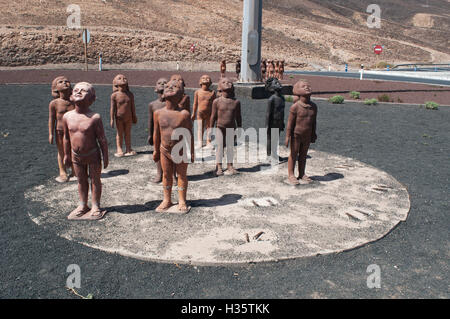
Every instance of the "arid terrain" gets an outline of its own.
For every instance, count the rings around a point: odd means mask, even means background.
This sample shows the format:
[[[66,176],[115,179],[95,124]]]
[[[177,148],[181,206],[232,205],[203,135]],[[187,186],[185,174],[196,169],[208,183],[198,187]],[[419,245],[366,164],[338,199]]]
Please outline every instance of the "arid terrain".
[[[15,2],[0,0],[2,8],[0,15],[0,35],[1,41],[0,66],[35,66],[83,62],[84,48],[81,39],[81,30],[67,28],[67,6],[73,3],[81,7],[81,26],[90,29],[91,41],[88,48],[89,63],[95,63],[99,53],[103,51],[103,62],[109,64],[134,64],[144,67],[146,63],[162,62],[212,64],[224,58],[233,63],[240,55],[242,10],[243,0],[218,1],[170,0],[53,0],[24,0]],[[450,62],[450,4],[449,0],[379,0],[375,2],[381,6],[381,29],[368,29],[366,8],[373,0],[289,0],[269,1],[263,0],[263,13],[262,55],[266,58],[285,59],[289,68],[305,68],[312,69],[326,66],[330,63],[335,67],[348,63],[353,66],[363,63],[368,66],[384,61],[393,64],[405,62]],[[382,57],[376,57],[372,50],[375,44],[385,45]],[[195,52],[190,52],[190,46],[196,44]]]

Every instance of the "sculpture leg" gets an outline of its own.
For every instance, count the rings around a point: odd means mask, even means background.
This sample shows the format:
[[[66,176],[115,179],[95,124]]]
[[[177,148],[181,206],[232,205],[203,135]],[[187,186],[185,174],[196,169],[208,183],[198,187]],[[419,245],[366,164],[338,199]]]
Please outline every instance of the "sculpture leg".
[[[306,142],[302,142],[299,149],[298,163],[299,179],[301,179],[308,182],[312,181],[305,173],[306,162],[307,154],[310,144],[311,143]]]
[[[206,129],[206,143],[208,146],[211,142],[211,134],[209,118],[210,120],[210,114],[203,120],[204,124],[204,132]]]
[[[267,150],[267,156],[269,157],[271,154],[271,127],[269,127],[271,126],[267,127],[267,147],[266,152]]]
[[[122,120],[118,119],[116,119],[116,126],[117,130],[116,139],[117,151],[115,154],[116,157],[120,157],[124,156],[123,150],[122,147],[122,142],[124,137],[124,133],[125,129],[124,128],[124,124]]]
[[[179,163],[181,164],[176,164],[176,169],[178,176],[178,193],[179,197],[178,210],[183,212],[187,212],[188,208],[186,202],[186,197],[188,184],[187,175],[187,170],[188,164],[186,163]]]
[[[102,190],[101,175],[102,164],[99,153],[96,159],[92,161],[89,165],[89,174],[91,183],[92,201],[92,208],[90,211],[83,219],[87,219],[96,220],[101,219],[105,215],[106,211],[102,211],[100,207],[100,202]]]
[[[68,178],[67,174],[67,171],[65,166],[63,162],[64,154],[63,138],[63,134],[57,131],[55,140],[57,148],[58,153],[57,160],[58,158],[59,175],[56,179],[56,181],[61,183],[66,182],[70,179]]]
[[[225,144],[225,129],[220,127],[217,127],[215,131],[215,137],[217,150],[216,148],[216,175],[219,176],[223,175],[222,163],[223,159],[223,155]]]
[[[236,135],[233,130],[233,134],[227,136],[227,133],[225,128],[224,133],[224,146],[226,146],[227,168],[226,175],[234,175],[238,173],[236,169],[233,167],[234,151],[234,147]]]
[[[299,183],[295,176],[294,171],[297,158],[299,152],[300,144],[300,139],[298,138],[294,135],[295,136],[291,136],[290,145],[290,154],[288,160],[288,180],[290,184],[294,185],[298,185]]]
[[[77,163],[73,161],[74,165],[75,173],[77,177],[78,181],[78,190],[80,202],[79,206],[69,214],[68,219],[78,219],[84,215],[89,212],[90,209],[87,204],[88,198],[88,193],[89,189],[88,178],[87,165]]]
[[[131,143],[131,136],[132,122],[130,121],[125,123],[124,128],[125,141],[126,151],[125,155],[127,156],[131,156],[136,155],[136,152],[132,150]]]
[[[197,126],[198,124],[197,133],[197,142],[201,145],[199,146],[203,146],[203,139],[204,123],[203,119],[199,117],[197,117]]]
[[[170,154],[166,154],[165,151],[161,151],[161,160],[160,160],[162,168],[163,174],[162,185],[163,183],[163,193],[164,195],[162,203],[156,208],[156,211],[162,211],[166,210],[172,206],[173,204],[171,200],[171,196],[173,181],[174,168],[174,164],[170,157]]]

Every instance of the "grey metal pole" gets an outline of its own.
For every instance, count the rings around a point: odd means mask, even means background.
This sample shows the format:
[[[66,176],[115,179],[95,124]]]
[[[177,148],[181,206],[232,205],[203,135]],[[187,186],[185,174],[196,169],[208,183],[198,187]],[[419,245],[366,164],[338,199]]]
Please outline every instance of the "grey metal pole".
[[[249,83],[261,81],[261,72],[260,68],[261,58],[261,41],[262,19],[262,0],[244,0],[243,9],[242,43],[241,62],[241,69],[240,82]]]

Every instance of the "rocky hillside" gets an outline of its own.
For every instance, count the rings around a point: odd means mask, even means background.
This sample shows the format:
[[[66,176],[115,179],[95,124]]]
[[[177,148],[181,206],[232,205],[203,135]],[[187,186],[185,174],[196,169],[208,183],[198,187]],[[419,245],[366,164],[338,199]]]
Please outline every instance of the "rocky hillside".
[[[77,3],[81,9],[81,25],[91,30],[91,41],[88,52],[90,62],[94,62],[99,52],[103,52],[104,62],[115,64],[151,61],[179,61],[216,62],[223,58],[233,61],[240,56],[242,0],[217,1],[171,0],[76,0],[23,0],[16,2],[0,0],[2,7],[0,14],[0,35],[1,41],[0,66],[14,66],[83,62],[83,47],[80,36],[80,30],[69,29],[66,24],[68,15],[66,11],[68,4]],[[378,62],[371,47],[375,44],[385,45],[385,51],[380,59],[392,63],[412,61],[435,62],[450,62],[450,39],[448,32],[450,25],[450,4],[448,0],[429,0],[426,7],[426,0],[376,0],[382,10],[382,29],[369,29],[366,24],[367,17],[366,8],[373,0],[263,0],[263,56],[268,58],[285,59],[289,67],[309,67],[331,63],[336,65],[345,63],[370,65]],[[196,42],[196,49],[193,54],[188,48]]]

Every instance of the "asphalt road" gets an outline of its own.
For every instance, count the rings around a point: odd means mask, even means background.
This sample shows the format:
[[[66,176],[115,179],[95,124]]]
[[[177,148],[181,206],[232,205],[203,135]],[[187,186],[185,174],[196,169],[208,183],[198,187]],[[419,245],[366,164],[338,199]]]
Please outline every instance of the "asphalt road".
[[[444,80],[428,79],[420,78],[416,78],[394,75],[386,75],[372,74],[364,73],[364,79],[380,80],[389,81],[394,81],[412,83],[417,83],[437,85],[443,85],[450,86],[450,81]],[[285,71],[285,74],[303,75],[327,76],[332,77],[351,78],[360,79],[360,72],[339,72],[317,71]],[[395,74],[395,71],[391,71],[392,74]],[[400,71],[405,71],[404,69]]]
[[[411,210],[408,219],[381,240],[347,252],[278,262],[228,267],[202,267],[146,262],[100,251],[60,238],[53,232],[44,230],[28,218],[26,208],[37,210],[42,208],[25,202],[23,191],[53,178],[57,172],[56,147],[47,143],[47,116],[50,91],[48,85],[0,85],[1,106],[0,111],[0,199],[1,203],[0,226],[0,298],[79,298],[65,289],[68,264],[78,264],[81,269],[81,288],[77,290],[83,295],[93,294],[95,298],[350,298],[450,298],[448,280],[450,249],[449,237],[450,133],[450,108],[442,107],[436,111],[409,105],[388,105],[366,106],[359,104],[332,105],[324,101],[318,101],[318,141],[312,148],[354,158],[388,172],[407,187],[411,197]],[[133,129],[133,144],[139,146],[145,145],[146,135],[147,103],[156,97],[150,88],[134,88],[139,122]],[[114,149],[114,131],[107,124],[111,86],[96,86],[98,99],[93,108],[102,115],[112,155]],[[253,101],[242,99],[244,127],[259,127],[263,125],[264,100]],[[381,289],[369,289],[366,284],[368,275],[367,266],[377,264],[381,269]]]

